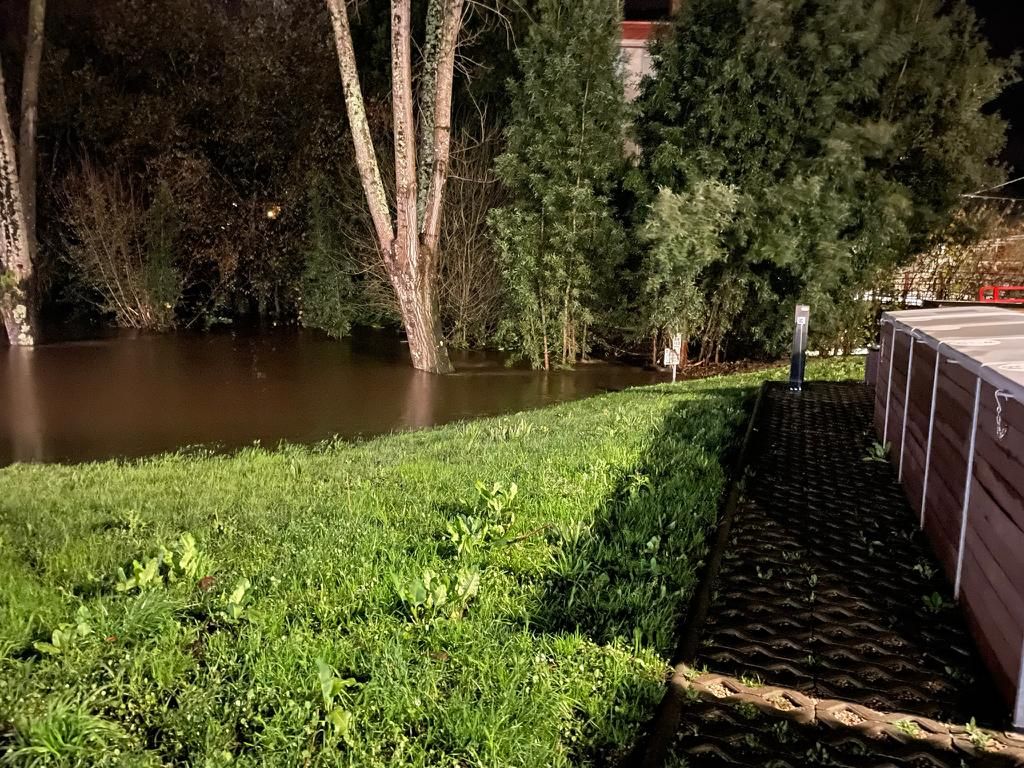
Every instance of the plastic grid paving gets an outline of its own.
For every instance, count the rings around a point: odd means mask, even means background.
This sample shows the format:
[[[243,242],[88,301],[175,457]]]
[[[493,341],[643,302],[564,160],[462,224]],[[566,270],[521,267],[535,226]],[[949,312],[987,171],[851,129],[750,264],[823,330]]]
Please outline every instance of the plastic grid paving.
[[[918,529],[890,463],[873,458],[872,396],[863,384],[810,382],[798,394],[777,383],[766,385],[753,435],[742,497],[737,507],[694,668],[680,667],[673,684],[687,700],[669,765],[837,766],[956,766],[1024,764],[1024,743],[1009,735],[964,728],[971,717],[989,728],[1004,725],[1005,706],[980,662],[947,584]]]

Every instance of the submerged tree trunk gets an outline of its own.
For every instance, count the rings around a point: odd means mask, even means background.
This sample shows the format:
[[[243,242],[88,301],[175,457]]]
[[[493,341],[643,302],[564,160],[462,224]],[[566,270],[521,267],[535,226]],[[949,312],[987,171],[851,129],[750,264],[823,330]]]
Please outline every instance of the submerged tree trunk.
[[[34,343],[30,300],[32,265],[17,168],[15,144],[8,113],[2,67],[0,67],[0,312],[10,345],[30,346]]]
[[[393,281],[400,311],[408,340],[413,364],[416,369],[438,373],[449,373],[453,371],[446,349],[442,342],[438,308],[436,298],[432,292],[433,285],[415,279],[413,275],[405,276],[399,275],[397,281]]]
[[[18,145],[18,165],[24,214],[30,256],[34,263],[37,258],[36,219],[37,195],[37,149],[38,91],[40,68],[43,47],[46,0],[31,0],[22,83]]]
[[[397,299],[410,348],[413,365],[418,369],[436,373],[449,373],[453,371],[441,332],[436,299],[439,270],[437,257],[445,183],[448,173],[452,92],[456,48],[462,21],[463,0],[434,0],[430,1],[424,89],[418,142],[412,69],[411,0],[391,0],[391,56],[396,196],[394,217],[388,204],[366,114],[351,35],[346,0],[327,0],[332,22],[347,111],[355,149],[355,157],[385,267]]]

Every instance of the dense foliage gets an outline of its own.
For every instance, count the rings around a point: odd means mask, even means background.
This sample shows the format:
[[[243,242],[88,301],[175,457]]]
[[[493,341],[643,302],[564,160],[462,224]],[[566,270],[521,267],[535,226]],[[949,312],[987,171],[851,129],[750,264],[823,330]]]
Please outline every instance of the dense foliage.
[[[120,289],[109,273],[98,276],[83,246],[104,238],[97,223],[139,244],[147,236],[140,222],[161,194],[174,214],[175,239],[170,273],[176,287],[171,315],[146,324],[151,327],[200,325],[251,316],[288,320],[300,314],[313,325],[341,333],[349,324],[393,321],[393,298],[368,267],[372,253],[344,112],[341,83],[325,4],[171,0],[154,4],[115,0],[98,4],[81,0],[48,0],[40,102],[40,197],[41,277],[48,306],[72,313],[103,316],[124,325],[128,315],[111,306],[110,295]],[[503,118],[503,85],[515,66],[511,45],[527,17],[521,4],[470,7],[457,88],[457,122],[477,125],[483,113],[489,130]],[[384,156],[390,154],[390,118],[383,106],[391,87],[388,61],[387,3],[360,3],[353,27],[370,118]],[[0,53],[15,85],[19,81],[27,2],[0,5]],[[118,268],[143,284],[151,262],[164,284],[168,265],[144,258],[119,257]],[[81,197],[109,195],[111,190],[122,190],[103,223],[86,217]],[[16,103],[16,89],[8,86],[8,96]]]
[[[641,270],[643,281],[641,304],[648,331],[657,336],[660,330],[689,340],[697,328],[707,328],[707,303],[697,280],[708,267],[727,258],[721,234],[737,205],[736,190],[714,180],[704,180],[679,194],[664,186],[658,192],[642,231],[649,245]],[[685,365],[689,350],[683,350],[682,361]]]
[[[654,76],[645,82],[639,102],[637,133],[648,197],[661,185],[686,196],[712,183],[728,186],[738,195],[734,211],[721,223],[718,239],[705,239],[700,293],[716,305],[704,322],[711,342],[725,333],[749,347],[778,351],[795,299],[812,304],[819,333],[834,334],[841,329],[829,327],[878,276],[925,247],[934,233],[947,222],[960,194],[991,184],[999,174],[990,164],[1002,145],[1005,126],[982,108],[1006,85],[1008,68],[988,56],[972,13],[964,2],[943,3],[936,0],[803,0],[781,3],[770,0],[696,0],[685,3],[671,35],[654,46]]]
[[[860,299],[873,286],[891,284],[894,269],[951,236],[959,195],[999,180],[994,163],[1005,127],[986,107],[1005,85],[1012,67],[989,56],[966,0],[692,0],[653,46],[654,75],[644,82],[635,113],[623,102],[617,1],[498,0],[469,5],[456,80],[451,175],[441,235],[438,315],[448,344],[509,346],[537,366],[571,366],[592,348],[660,351],[665,336],[679,331],[697,358],[775,354],[783,347],[793,302],[811,303],[816,344],[823,349],[857,346],[871,335],[875,306]],[[199,326],[253,316],[292,320],[341,336],[354,324],[398,324],[395,295],[384,273],[354,163],[330,25],[323,4],[171,0],[142,8],[137,0],[49,0],[40,97],[39,281],[50,306],[140,327]],[[355,3],[353,31],[371,131],[387,178],[392,157],[388,29],[387,3]],[[17,83],[25,18],[21,4],[0,7],[0,56]],[[414,28],[418,78],[426,29]]]
[[[660,697],[678,615],[691,588],[725,480],[722,460],[744,417],[744,404],[763,374],[747,374],[670,386],[642,388],[551,408],[352,444],[245,451],[233,456],[173,455],[136,462],[64,466],[20,465],[0,471],[0,752],[17,764],[142,765],[452,765],[555,766],[607,764],[628,748]],[[860,376],[860,361],[810,364],[813,377]]]
[[[510,190],[511,203],[493,214],[508,307],[507,336],[535,366],[572,365],[587,349],[586,331],[598,315],[599,282],[607,281],[622,255],[624,236],[609,204],[614,172],[622,168],[625,113],[624,84],[617,68],[620,9],[618,0],[583,0],[568,4],[552,0],[539,2],[538,17],[518,55],[523,79],[511,84],[511,118],[506,133],[507,151],[498,161],[499,175]]]

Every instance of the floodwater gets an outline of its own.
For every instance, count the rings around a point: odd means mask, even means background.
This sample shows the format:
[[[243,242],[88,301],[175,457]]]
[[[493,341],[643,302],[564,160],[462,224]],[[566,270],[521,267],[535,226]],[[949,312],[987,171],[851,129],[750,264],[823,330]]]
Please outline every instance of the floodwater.
[[[367,436],[526,409],[662,380],[664,375],[614,363],[590,363],[575,370],[546,373],[505,365],[500,353],[454,352],[455,374],[447,377],[416,372],[409,366],[407,348],[394,333],[366,330],[340,342],[316,333],[289,328],[268,331],[156,334],[119,333],[105,338],[42,344],[32,349],[0,348],[0,466],[19,461],[68,462],[142,456],[198,445],[228,450],[258,442],[271,447],[282,441],[309,443],[333,437]]]

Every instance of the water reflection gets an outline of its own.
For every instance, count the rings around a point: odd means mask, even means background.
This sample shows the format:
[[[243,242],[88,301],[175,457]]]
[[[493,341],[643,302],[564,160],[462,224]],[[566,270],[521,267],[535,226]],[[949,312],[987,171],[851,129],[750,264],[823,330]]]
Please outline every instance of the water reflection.
[[[77,461],[113,457],[135,457],[197,444],[234,448],[258,441],[271,446],[282,440],[312,442],[336,435],[351,437],[433,425],[476,416],[514,411],[655,381],[654,373],[612,364],[589,364],[574,372],[541,373],[506,366],[499,355],[475,352],[455,354],[456,375],[438,378],[409,368],[406,348],[392,332],[364,332],[340,343],[310,332],[286,329],[260,333],[173,334],[165,335],[121,334],[107,338],[47,344],[31,350],[0,348],[0,461]]]
[[[401,422],[404,427],[417,428],[428,426],[435,423],[433,406],[435,397],[433,380],[439,378],[419,371],[414,371],[410,377],[406,386],[405,405],[402,416]]]
[[[10,460],[23,462],[32,461],[39,461],[43,459],[43,428],[32,369],[34,348],[16,348],[9,350],[8,366],[9,370],[8,381],[7,413],[10,426]]]

